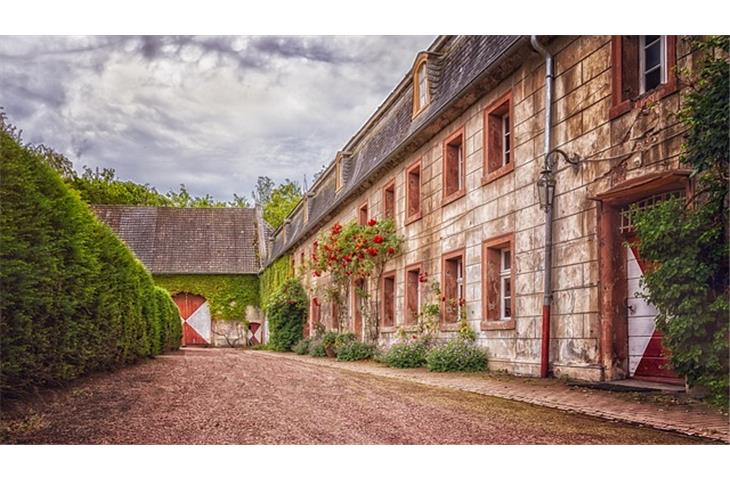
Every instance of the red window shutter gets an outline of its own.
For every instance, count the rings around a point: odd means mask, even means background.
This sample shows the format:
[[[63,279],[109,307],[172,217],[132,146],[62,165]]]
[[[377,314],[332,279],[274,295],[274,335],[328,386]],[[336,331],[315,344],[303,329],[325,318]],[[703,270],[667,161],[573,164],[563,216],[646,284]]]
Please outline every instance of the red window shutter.
[[[420,169],[415,169],[408,173],[408,216],[411,217],[420,214]]]
[[[459,169],[460,137],[456,143],[452,143],[447,146],[446,153],[446,161],[447,163],[445,173],[446,171],[445,188],[447,197],[459,190]]]
[[[488,117],[488,134],[487,157],[487,163],[488,173],[496,170],[501,167],[502,139],[502,129],[501,116],[490,114]]]
[[[394,294],[395,280],[393,276],[384,278],[383,293],[383,326],[390,327],[394,325]]]
[[[410,324],[417,323],[418,301],[419,274],[421,270],[415,269],[408,271],[407,276],[406,294],[407,298],[406,316],[405,323]]]
[[[445,277],[444,294],[445,298],[444,313],[444,318],[446,322],[452,322],[456,321],[456,313],[455,302],[458,302],[457,293],[457,263],[455,259],[450,259],[445,262]]]
[[[621,100],[633,99],[639,95],[640,84],[639,73],[639,36],[621,36]]]
[[[500,253],[499,249],[492,248],[488,248],[486,256],[486,292],[487,320],[498,320],[500,317],[500,311],[499,307],[500,297]]]

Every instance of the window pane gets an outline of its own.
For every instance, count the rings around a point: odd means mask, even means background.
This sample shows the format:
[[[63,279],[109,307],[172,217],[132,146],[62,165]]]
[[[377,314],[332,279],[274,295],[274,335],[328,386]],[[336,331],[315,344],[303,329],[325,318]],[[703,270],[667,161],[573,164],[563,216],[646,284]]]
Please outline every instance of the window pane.
[[[662,60],[660,60],[661,54],[661,42],[656,42],[645,49],[645,70],[650,70],[654,67],[658,66]]]
[[[503,255],[502,253],[503,261],[503,270],[509,270],[511,267],[511,263],[510,250],[503,250]]]
[[[645,38],[645,45],[647,45],[647,46],[659,39],[661,37],[658,35],[647,35],[643,38]]]
[[[661,69],[658,68],[646,74],[645,79],[645,90],[648,91],[655,88],[660,85],[661,81]]]

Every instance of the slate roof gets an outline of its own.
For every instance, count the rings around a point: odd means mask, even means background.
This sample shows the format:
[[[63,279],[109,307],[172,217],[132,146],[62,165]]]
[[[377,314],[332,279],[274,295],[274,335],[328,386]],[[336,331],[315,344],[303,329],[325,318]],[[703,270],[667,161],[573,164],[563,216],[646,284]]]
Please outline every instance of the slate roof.
[[[255,208],[180,208],[112,205],[92,205],[93,209],[99,219],[105,223],[122,239],[153,274],[257,274],[260,268],[257,232],[257,214]]]
[[[486,93],[517,68],[526,55],[534,54],[529,46],[529,40],[523,36],[462,36],[437,38],[428,51],[428,73],[431,103],[413,119],[413,89],[410,71],[368,121],[342,149],[352,154],[344,157],[343,164],[344,185],[340,191],[335,191],[334,169],[331,165],[310,189],[311,198],[302,202],[290,216],[290,221],[274,232],[267,263],[272,262],[326,222],[349,200],[364,190],[382,174],[432,138],[439,131],[456,118],[478,98]],[[304,208],[309,208],[308,221],[304,222]]]

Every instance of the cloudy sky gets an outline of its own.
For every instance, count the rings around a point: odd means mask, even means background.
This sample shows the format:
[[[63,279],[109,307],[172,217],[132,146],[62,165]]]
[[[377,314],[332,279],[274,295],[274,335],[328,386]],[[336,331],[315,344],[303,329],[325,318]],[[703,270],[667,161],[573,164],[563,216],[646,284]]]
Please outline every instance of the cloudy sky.
[[[332,158],[382,102],[409,69],[418,51],[426,48],[434,37],[0,37],[0,102],[12,123],[23,129],[25,141],[45,144],[67,155],[79,171],[83,165],[113,167],[121,178],[152,184],[164,193],[183,183],[196,195],[210,194],[219,199],[230,199],[234,192],[249,196],[258,175],[268,175],[276,180],[308,178]]]

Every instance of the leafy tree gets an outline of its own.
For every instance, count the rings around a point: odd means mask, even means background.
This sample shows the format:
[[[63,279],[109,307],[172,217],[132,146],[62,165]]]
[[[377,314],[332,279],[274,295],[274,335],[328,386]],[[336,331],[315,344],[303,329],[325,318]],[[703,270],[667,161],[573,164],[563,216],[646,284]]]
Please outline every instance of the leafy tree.
[[[262,204],[263,210],[263,217],[265,221],[274,228],[278,228],[293,209],[298,204],[302,197],[301,190],[299,184],[288,179],[284,179],[286,180],[278,186],[272,189],[269,195]]]
[[[252,193],[252,197],[255,203],[262,205],[268,203],[275,185],[274,181],[267,176],[259,176],[256,185],[255,189]]]
[[[636,229],[640,239],[640,254],[653,265],[642,279],[647,291],[645,297],[657,307],[656,324],[664,333],[664,343],[671,352],[670,361],[674,370],[687,378],[689,384],[704,386],[710,393],[710,400],[727,408],[729,367],[728,326],[730,307],[728,302],[729,286],[729,233],[728,196],[730,138],[728,134],[730,97],[730,65],[728,61],[728,37],[714,37],[698,43],[695,47],[703,51],[703,57],[688,80],[689,87],[678,116],[688,128],[681,156],[682,162],[694,169],[695,193],[691,199],[674,198],[647,210],[636,212]]]
[[[84,165],[81,177],[75,174],[66,178],[67,184],[78,192],[85,203],[94,204],[137,205],[166,206],[171,204],[170,200],[160,193],[153,187],[148,184],[141,185],[131,181],[125,181],[116,177],[114,168],[106,168],[93,170]]]

